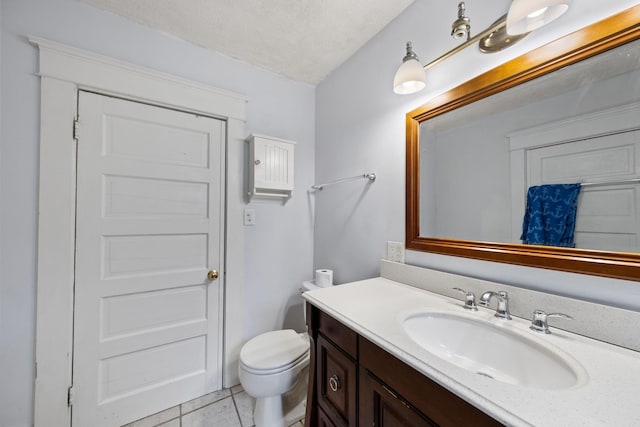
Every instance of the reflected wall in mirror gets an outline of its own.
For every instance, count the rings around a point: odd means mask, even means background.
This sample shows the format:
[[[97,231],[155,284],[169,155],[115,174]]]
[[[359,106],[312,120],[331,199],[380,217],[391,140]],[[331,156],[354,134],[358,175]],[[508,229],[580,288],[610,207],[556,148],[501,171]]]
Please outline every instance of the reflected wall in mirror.
[[[640,216],[640,69],[640,41],[634,41],[550,74],[420,123],[420,236],[511,243],[520,243],[527,191],[532,185],[585,182],[577,201],[575,232],[575,248],[614,251],[639,252]]]
[[[636,280],[640,280],[640,47],[638,23],[640,5],[544,46],[458,87],[407,115],[407,248],[432,252]],[[528,188],[542,184],[564,184],[584,182],[577,199],[574,249],[521,244]]]

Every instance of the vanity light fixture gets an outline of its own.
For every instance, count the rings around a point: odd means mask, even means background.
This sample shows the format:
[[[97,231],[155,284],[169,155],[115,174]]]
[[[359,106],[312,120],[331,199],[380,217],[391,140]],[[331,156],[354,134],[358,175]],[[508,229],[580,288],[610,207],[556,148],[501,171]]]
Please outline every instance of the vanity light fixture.
[[[559,17],[567,11],[571,0],[540,0],[536,1],[528,0],[513,0],[507,15],[506,27],[508,35],[517,35],[527,33],[535,30],[551,22]]]
[[[485,30],[471,38],[471,20],[465,16],[465,2],[460,2],[458,6],[458,18],[453,22],[451,35],[457,39],[467,37],[466,41],[427,64],[422,66],[416,54],[413,50],[411,41],[406,44],[407,51],[402,64],[396,72],[393,85],[395,94],[410,94],[418,92],[426,86],[425,79],[425,70],[434,66],[456,54],[472,44],[478,42],[480,51],[484,53],[492,53],[501,51],[511,46],[531,32],[555,20],[568,10],[571,0],[513,0],[507,14],[501,17]]]
[[[394,92],[400,94],[408,94],[415,93],[421,90],[425,87],[425,73],[423,67],[414,51],[412,49],[412,43],[407,41],[406,48],[406,54],[401,65],[397,71],[394,78]]]

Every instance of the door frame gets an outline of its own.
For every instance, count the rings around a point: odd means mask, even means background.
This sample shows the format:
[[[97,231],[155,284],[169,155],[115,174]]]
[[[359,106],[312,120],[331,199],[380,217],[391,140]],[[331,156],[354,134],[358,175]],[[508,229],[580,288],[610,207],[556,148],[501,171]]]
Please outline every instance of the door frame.
[[[509,141],[511,178],[511,234],[513,243],[520,243],[520,237],[522,233],[522,223],[526,206],[526,197],[529,185],[528,180],[528,168],[527,163],[528,151],[542,147],[560,144],[620,133],[634,131],[640,129],[636,118],[640,116],[640,102],[633,102],[627,104],[603,109],[593,112],[581,114],[576,116],[515,131],[507,135]]]
[[[225,205],[226,221],[224,241],[225,251],[225,272],[223,306],[223,387],[237,385],[239,353],[243,342],[243,318],[244,254],[242,212],[244,205],[244,128],[247,97],[170,75],[36,37],[30,37],[28,41],[39,49],[39,75],[41,82],[40,141],[36,335],[36,367],[34,413],[34,426],[56,425],[71,426],[71,413],[67,398],[72,376],[74,288],[75,275],[76,143],[73,134],[73,121],[77,116],[77,97],[80,89],[187,112],[215,117],[226,121],[226,196]]]

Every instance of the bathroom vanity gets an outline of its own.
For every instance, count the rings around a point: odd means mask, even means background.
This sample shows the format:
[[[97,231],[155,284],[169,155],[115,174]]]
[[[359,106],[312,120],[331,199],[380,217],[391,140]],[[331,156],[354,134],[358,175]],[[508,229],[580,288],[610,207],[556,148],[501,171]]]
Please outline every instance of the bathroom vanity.
[[[479,426],[498,426],[502,424],[455,395],[383,349],[357,333],[316,307],[309,304],[307,308],[310,331],[316,343],[313,367],[310,371],[315,383],[314,403],[307,407],[311,409],[305,425],[332,426],[409,426],[413,427],[474,425]]]
[[[530,320],[516,317],[509,320],[494,318],[495,308],[481,308],[477,311],[465,310],[459,299],[421,289],[381,277],[306,293],[308,327],[312,343],[306,426],[499,426],[640,426],[637,404],[640,388],[640,356],[637,352],[555,328],[567,320],[550,319],[552,333],[547,335],[530,330]],[[455,355],[440,351],[440,347],[452,348],[459,345]],[[459,278],[468,287],[470,278]],[[477,281],[485,288],[489,282]]]

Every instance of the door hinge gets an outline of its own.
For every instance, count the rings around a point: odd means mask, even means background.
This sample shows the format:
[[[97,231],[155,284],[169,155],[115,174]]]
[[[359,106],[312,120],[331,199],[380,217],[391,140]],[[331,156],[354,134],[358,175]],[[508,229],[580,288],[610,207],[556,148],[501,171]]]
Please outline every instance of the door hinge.
[[[80,120],[76,118],[73,122],[73,139],[77,141],[79,140],[80,125],[79,121]]]
[[[74,401],[74,390],[73,386],[69,386],[68,389],[68,406],[70,407],[73,405]]]

